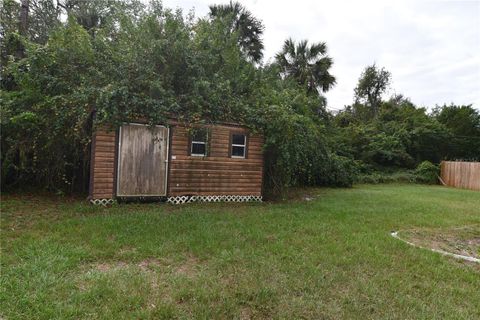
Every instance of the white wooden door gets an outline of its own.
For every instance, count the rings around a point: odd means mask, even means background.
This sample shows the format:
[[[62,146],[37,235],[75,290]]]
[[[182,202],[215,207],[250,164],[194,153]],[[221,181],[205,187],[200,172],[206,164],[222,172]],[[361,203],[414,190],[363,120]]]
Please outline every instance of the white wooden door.
[[[156,126],[152,128],[146,125],[140,124],[125,124],[120,127],[119,138],[118,159],[117,182],[117,196],[166,196],[168,158],[168,143],[169,129],[163,126]]]

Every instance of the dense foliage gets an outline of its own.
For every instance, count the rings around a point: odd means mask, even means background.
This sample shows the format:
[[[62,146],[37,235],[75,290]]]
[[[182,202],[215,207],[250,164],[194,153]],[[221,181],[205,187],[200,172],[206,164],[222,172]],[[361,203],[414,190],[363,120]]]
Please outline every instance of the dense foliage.
[[[419,164],[415,170],[415,175],[418,182],[430,184],[435,184],[437,181],[439,173],[440,173],[439,166],[435,165],[428,161],[423,161],[423,162]]]
[[[462,106],[450,105],[438,106],[429,114],[426,109],[417,107],[407,98],[401,95],[394,95],[385,101],[382,97],[390,84],[390,73],[374,65],[367,67],[360,77],[358,85],[355,91],[356,99],[354,103],[335,115],[336,128],[333,136],[339,154],[350,156],[362,162],[358,169],[362,175],[382,172],[387,173],[393,170],[413,169],[425,160],[437,164],[443,159],[479,161],[480,157],[480,113],[470,105]],[[416,181],[424,181],[421,177]],[[414,176],[416,171],[411,171]]]
[[[2,187],[42,187],[57,191],[85,190],[88,181],[89,147],[92,131],[100,124],[117,125],[121,122],[141,117],[152,123],[165,123],[168,116],[189,124],[201,122],[236,121],[265,134],[266,175],[265,180],[267,193],[281,193],[287,186],[304,185],[352,185],[357,173],[363,174],[385,167],[413,168],[425,159],[437,164],[443,158],[478,159],[480,147],[480,114],[470,106],[438,106],[432,115],[399,95],[385,101],[381,99],[391,79],[388,72],[375,66],[368,67],[358,83],[355,103],[336,115],[327,112],[324,94],[336,83],[330,71],[333,61],[327,54],[326,44],[287,40],[273,63],[265,65],[261,62],[263,54],[263,24],[245,8],[237,3],[221,6],[211,6],[209,15],[203,18],[164,8],[160,2],[154,0],[147,5],[138,0],[84,1],[23,0],[24,7],[14,0],[4,0],[1,9],[1,144]]]

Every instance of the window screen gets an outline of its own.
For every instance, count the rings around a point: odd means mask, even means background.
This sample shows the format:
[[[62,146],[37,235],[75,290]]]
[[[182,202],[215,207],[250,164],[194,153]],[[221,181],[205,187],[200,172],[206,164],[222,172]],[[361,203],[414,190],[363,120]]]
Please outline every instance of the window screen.
[[[245,158],[246,150],[246,135],[242,134],[232,134],[232,138],[231,155],[232,157]]]
[[[208,135],[207,130],[201,129],[197,129],[192,133],[191,146],[191,155],[194,156],[206,156],[207,154],[207,145]]]

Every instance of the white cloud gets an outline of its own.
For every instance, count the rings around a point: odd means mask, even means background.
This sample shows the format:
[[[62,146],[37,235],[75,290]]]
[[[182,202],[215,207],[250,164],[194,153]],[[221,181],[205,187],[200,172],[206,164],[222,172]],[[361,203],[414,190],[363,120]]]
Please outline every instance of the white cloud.
[[[337,86],[326,94],[331,109],[339,109],[353,101],[353,90],[360,74],[364,67],[374,62],[392,72],[394,92],[404,94],[417,104],[431,108],[442,103],[472,104],[480,110],[480,1],[357,1],[324,1],[306,0],[286,1],[247,0],[241,1],[253,14],[264,22],[266,28],[264,36],[265,48],[265,61],[271,59],[280,48],[287,37],[317,41],[326,41],[329,48],[329,54],[334,60],[332,72],[337,78]],[[198,17],[208,13],[208,5],[214,3],[227,3],[227,1],[187,0],[164,0],[165,7],[178,7],[188,10],[194,7]]]

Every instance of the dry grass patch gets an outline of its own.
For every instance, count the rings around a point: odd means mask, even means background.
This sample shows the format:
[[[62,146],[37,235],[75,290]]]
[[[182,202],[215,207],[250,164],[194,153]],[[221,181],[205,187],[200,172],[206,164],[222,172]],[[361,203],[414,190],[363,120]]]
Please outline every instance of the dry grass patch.
[[[177,274],[185,276],[190,278],[194,277],[197,273],[200,262],[196,257],[192,256],[188,256],[182,263],[174,268],[174,272]]]
[[[434,249],[476,258],[480,258],[480,225],[476,225],[472,226],[466,226],[450,228],[417,228],[400,232],[400,236],[405,240],[422,247]]]
[[[146,272],[151,272],[187,276],[185,277],[191,278],[195,276],[201,264],[199,259],[192,255],[188,255],[181,263],[175,263],[170,260],[165,261],[155,258],[149,258],[136,262],[117,261],[109,262],[103,262],[92,264],[82,268],[84,273],[91,273],[92,271],[107,272],[123,269],[129,269]]]

